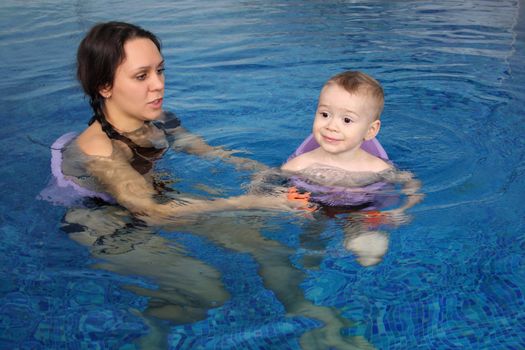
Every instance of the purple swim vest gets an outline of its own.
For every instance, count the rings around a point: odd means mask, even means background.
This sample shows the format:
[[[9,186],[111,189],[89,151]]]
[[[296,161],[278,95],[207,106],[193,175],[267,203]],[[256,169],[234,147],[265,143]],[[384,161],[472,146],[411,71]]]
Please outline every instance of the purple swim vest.
[[[387,184],[383,182],[374,183],[360,188],[351,188],[325,186],[313,184],[302,179],[298,176],[293,176],[291,179],[292,184],[299,189],[310,193],[310,201],[329,206],[359,206],[370,203],[370,207],[376,208],[385,206],[387,196],[384,196],[385,188]],[[374,139],[364,141],[361,146],[363,150],[384,160],[389,161],[388,155],[378,140]],[[302,154],[313,150],[319,147],[319,145],[312,134],[306,138],[288,159],[288,161]]]
[[[62,172],[62,165],[63,159],[62,152],[63,148],[77,136],[77,132],[71,132],[63,135],[54,142],[51,147],[51,167],[52,177],[46,188],[40,192],[38,198],[48,201],[54,204],[68,206],[75,204],[81,204],[83,198],[98,198],[110,203],[115,203],[115,200],[107,193],[91,191],[77,184],[71,180],[66,178]]]

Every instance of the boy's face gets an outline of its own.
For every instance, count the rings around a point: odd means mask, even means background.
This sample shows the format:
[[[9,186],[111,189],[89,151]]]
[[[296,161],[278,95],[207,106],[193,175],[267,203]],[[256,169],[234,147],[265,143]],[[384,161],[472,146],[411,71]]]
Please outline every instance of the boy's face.
[[[358,91],[352,94],[348,92],[342,87],[334,83],[330,83],[323,88],[321,92],[313,126],[313,134],[316,140],[323,149],[330,153],[337,154],[353,150],[359,148],[365,139],[373,139],[379,130],[380,124],[380,120],[374,120],[378,108],[378,104],[376,100],[364,91]]]

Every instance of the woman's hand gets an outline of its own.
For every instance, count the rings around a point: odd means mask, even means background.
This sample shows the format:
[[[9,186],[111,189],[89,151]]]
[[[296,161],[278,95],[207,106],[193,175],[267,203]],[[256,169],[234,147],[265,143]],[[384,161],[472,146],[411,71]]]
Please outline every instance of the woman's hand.
[[[303,211],[310,212],[316,209],[316,205],[309,203],[305,204],[304,200],[299,201],[291,200],[286,194],[270,195],[255,195],[250,194],[231,198],[232,200],[236,200],[237,209],[254,209],[269,210],[291,212]]]

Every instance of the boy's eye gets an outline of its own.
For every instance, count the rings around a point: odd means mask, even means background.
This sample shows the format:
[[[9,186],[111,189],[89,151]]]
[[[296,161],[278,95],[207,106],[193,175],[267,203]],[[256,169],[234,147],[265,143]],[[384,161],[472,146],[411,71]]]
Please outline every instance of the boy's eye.
[[[343,120],[344,123],[346,124],[350,124],[352,121],[352,119],[348,117],[344,117]]]
[[[329,116],[330,115],[326,112],[320,112],[320,115],[324,118],[328,118]]]

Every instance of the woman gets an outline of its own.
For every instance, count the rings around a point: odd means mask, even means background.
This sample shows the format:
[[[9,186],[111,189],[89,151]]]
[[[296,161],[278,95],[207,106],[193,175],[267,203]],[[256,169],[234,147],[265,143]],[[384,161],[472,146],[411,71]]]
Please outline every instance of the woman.
[[[180,126],[180,122],[175,116],[163,112],[164,80],[164,61],[159,40],[152,33],[132,24],[117,22],[96,24],[81,42],[77,56],[77,77],[90,101],[94,114],[87,129],[62,148],[62,173],[69,180],[106,198],[110,195],[112,199],[144,221],[156,223],[191,214],[212,211],[259,208],[266,209],[290,209],[283,198],[244,196],[208,201],[185,198],[174,199],[165,196],[165,186],[154,178],[152,171],[155,160],[159,159],[168,148],[170,140],[177,149],[197,154],[218,156],[234,164],[248,166],[257,166],[257,162],[232,156],[232,152],[206,144],[200,137],[190,134]]]
[[[220,274],[213,268],[186,255],[180,247],[168,244],[159,235],[152,235],[153,230],[148,224],[179,224],[190,222],[188,215],[218,210],[261,208],[279,209],[288,208],[284,200],[268,197],[243,196],[209,201],[170,196],[174,191],[157,179],[153,170],[154,162],[162,157],[170,145],[180,150],[196,154],[218,156],[236,165],[257,167],[257,162],[233,156],[229,151],[207,145],[200,137],[191,134],[180,126],[180,121],[173,115],[162,111],[164,91],[164,61],[159,40],[152,33],[132,24],[117,22],[95,24],[80,43],[77,55],[77,76],[95,114],[86,129],[62,147],[60,170],[65,179],[90,197],[103,200],[86,200],[87,208],[72,208],[65,214],[63,229],[76,241],[91,247],[93,255],[104,259],[105,263],[99,267],[121,273],[142,274],[159,283],[159,291],[135,290],[140,294],[167,301],[159,308],[150,307],[147,312],[155,317],[169,304],[171,311],[169,318],[181,322],[201,318],[207,309],[229,298],[220,281]]]

